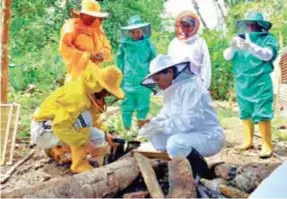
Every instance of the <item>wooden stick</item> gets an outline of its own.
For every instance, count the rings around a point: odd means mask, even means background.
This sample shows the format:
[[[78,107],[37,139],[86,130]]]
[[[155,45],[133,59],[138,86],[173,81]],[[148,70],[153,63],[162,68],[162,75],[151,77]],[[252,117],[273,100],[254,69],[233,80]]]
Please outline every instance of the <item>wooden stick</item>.
[[[16,169],[27,161],[35,154],[35,150],[32,150],[25,158],[19,161],[12,167],[10,169],[5,175],[6,176],[2,179],[1,180],[1,184],[5,183],[12,175],[16,170]]]
[[[16,112],[16,116],[14,122],[15,120],[14,126],[14,130],[13,134],[12,143],[10,154],[10,157],[9,164],[12,164],[13,162],[14,151],[15,147],[16,135],[18,127],[19,119],[20,109],[20,105],[18,104],[14,105],[17,107]]]
[[[11,117],[13,109],[13,108],[10,104],[10,107],[7,124],[5,134],[5,139],[4,143],[2,156],[1,165],[4,165],[6,160],[6,154],[8,143],[10,129]]]
[[[161,188],[158,182],[154,171],[148,159],[142,155],[138,153],[135,153],[134,156],[137,162],[146,185],[148,189],[151,196],[151,197],[156,198],[163,198],[165,197]]]

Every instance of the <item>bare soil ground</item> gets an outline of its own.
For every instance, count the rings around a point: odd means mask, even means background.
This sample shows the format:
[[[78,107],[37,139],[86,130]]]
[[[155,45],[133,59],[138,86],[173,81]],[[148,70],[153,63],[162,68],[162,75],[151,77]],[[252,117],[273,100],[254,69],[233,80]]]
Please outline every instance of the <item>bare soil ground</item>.
[[[273,156],[272,158],[263,160],[258,157],[261,145],[261,139],[256,137],[254,138],[255,148],[249,151],[241,152],[235,149],[243,140],[243,130],[237,115],[237,109],[235,105],[231,107],[227,103],[221,102],[216,102],[215,105],[222,125],[225,131],[226,139],[225,145],[221,152],[215,156],[206,159],[210,162],[222,161],[238,165],[243,165],[252,163],[259,164],[270,164],[279,163],[283,160],[287,160],[287,142],[283,140],[276,141],[274,144],[275,153],[279,156]],[[1,185],[1,191],[6,191],[24,187],[53,179],[54,178],[62,177],[72,175],[69,170],[69,165],[58,165],[49,158],[44,152],[39,150],[32,158],[18,168],[16,171],[7,182]],[[15,163],[27,155],[31,149],[29,147],[29,142],[28,138],[17,139],[17,143],[15,153]],[[281,121],[273,124],[273,129],[281,129],[283,124],[287,125],[287,122]],[[1,166],[1,178],[5,175],[11,166]],[[286,134],[287,136],[287,130],[283,128],[279,133]]]

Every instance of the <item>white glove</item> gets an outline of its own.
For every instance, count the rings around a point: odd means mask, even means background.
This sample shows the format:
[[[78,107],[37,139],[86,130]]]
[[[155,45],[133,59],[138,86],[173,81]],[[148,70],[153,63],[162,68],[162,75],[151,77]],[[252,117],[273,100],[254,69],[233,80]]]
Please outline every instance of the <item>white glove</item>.
[[[168,119],[168,116],[166,115],[160,115],[151,119],[150,123],[158,123],[164,121]]]
[[[153,120],[153,122],[147,123],[144,125],[142,127],[139,131],[139,136],[144,137],[149,137],[154,134],[160,133],[164,133],[166,129],[165,123],[163,122],[161,122]]]
[[[237,48],[243,50],[249,50],[251,46],[251,43],[250,42],[239,37],[238,36],[237,43]]]
[[[238,43],[238,38],[236,35],[234,38],[233,36],[232,42],[231,40],[230,46],[232,49],[233,50],[238,49],[238,45],[237,47]]]

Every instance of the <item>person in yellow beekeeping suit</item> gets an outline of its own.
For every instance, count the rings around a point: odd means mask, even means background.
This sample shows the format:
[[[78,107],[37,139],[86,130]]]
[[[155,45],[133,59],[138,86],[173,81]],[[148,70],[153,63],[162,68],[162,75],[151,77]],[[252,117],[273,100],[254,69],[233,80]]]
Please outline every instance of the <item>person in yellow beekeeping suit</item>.
[[[62,28],[61,32],[61,36],[59,49],[65,63],[67,71],[66,82],[72,81],[78,79],[83,71],[85,70],[88,64],[93,65],[94,68],[101,67],[101,63],[105,61],[111,61],[111,47],[109,42],[102,27],[102,23],[104,19],[108,16],[108,13],[102,12],[100,11],[101,9],[100,5],[94,0],[83,0],[81,10],[77,13],[79,17],[75,17],[66,21]]]
[[[87,152],[94,157],[97,157],[99,152],[99,146],[105,143],[105,134],[100,129],[95,127],[94,122],[94,116],[98,116],[103,111],[102,108],[104,103],[103,99],[108,96],[113,96],[120,100],[124,97],[124,93],[120,86],[122,78],[122,74],[120,70],[114,66],[109,66],[101,69],[90,66],[87,68],[79,80],[72,81],[61,87],[47,97],[34,114],[31,125],[31,136],[32,142],[42,149],[51,150],[51,149],[58,150],[58,154],[61,153],[61,146],[68,146],[71,151],[72,160],[71,171],[77,173],[88,171],[93,168],[86,158]],[[57,162],[57,156],[51,157]]]

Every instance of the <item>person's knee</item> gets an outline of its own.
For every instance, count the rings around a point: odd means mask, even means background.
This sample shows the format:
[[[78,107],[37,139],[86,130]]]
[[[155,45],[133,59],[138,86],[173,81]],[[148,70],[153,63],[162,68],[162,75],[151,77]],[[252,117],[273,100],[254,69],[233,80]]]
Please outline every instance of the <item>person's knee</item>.
[[[105,136],[104,132],[103,132],[100,130],[96,128],[91,128],[90,133],[90,140],[96,145],[100,145],[104,143],[105,141]]]
[[[166,151],[166,138],[161,137],[157,135],[153,135],[150,137],[150,141],[153,147],[158,151]]]
[[[185,142],[180,138],[176,135],[174,135],[169,138],[167,142],[167,152],[171,158],[172,157],[181,156],[185,157],[191,152],[192,148],[192,147],[187,146]]]

